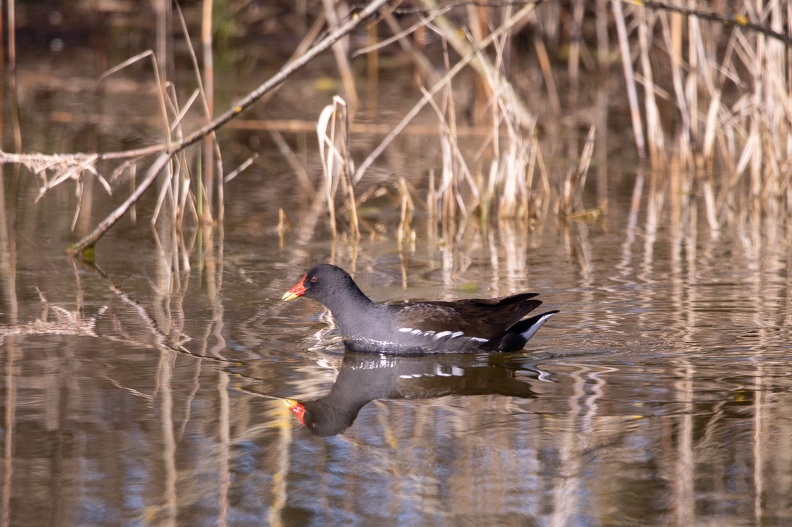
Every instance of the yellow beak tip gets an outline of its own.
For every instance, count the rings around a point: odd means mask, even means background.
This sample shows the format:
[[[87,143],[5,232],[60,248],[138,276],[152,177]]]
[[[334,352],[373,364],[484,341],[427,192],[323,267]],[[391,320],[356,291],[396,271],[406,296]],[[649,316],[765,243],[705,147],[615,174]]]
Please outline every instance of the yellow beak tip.
[[[282,301],[287,301],[292,300],[299,297],[296,295],[295,294],[290,292],[286,292],[282,297]]]

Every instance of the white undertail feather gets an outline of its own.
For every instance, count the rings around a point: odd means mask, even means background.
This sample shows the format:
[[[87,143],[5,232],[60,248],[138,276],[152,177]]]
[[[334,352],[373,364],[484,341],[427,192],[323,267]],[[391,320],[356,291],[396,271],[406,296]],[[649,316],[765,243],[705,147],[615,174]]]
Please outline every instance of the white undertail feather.
[[[532,325],[529,329],[521,334],[526,340],[526,341],[531,339],[533,335],[537,332],[548,319],[553,316],[557,312],[550,312],[545,314],[538,319],[536,323]]]

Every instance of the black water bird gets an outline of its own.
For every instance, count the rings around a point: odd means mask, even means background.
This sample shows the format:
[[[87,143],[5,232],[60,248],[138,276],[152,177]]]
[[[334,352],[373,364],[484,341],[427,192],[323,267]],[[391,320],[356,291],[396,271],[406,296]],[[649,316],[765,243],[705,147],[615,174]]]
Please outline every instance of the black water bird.
[[[309,270],[299,282],[283,295],[284,301],[304,296],[318,301],[329,309],[341,333],[346,348],[351,351],[397,355],[414,355],[444,353],[507,352],[520,350],[547,320],[558,311],[549,311],[526,319],[522,318],[543,303],[536,299],[537,293],[522,293],[498,299],[465,299],[453,301],[432,301],[393,303],[375,303],[364,294],[345,270],[330,264],[319,264]]]

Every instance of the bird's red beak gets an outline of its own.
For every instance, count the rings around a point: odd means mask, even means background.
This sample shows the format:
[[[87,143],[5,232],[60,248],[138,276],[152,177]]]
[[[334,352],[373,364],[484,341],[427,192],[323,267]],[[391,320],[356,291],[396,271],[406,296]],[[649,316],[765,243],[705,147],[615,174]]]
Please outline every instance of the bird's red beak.
[[[303,295],[306,291],[304,284],[307,274],[301,279],[302,280],[290,289],[283,295],[282,300],[285,301],[292,300],[299,297]]]
[[[304,405],[292,399],[284,399],[283,402],[295,416],[304,427],[305,425],[304,421],[305,413],[305,409]]]

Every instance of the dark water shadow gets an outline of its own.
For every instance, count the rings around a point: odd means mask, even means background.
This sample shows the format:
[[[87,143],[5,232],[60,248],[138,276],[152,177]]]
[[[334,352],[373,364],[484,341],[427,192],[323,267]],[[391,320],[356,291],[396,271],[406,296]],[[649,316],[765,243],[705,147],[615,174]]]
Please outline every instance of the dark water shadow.
[[[535,398],[536,394],[527,383],[517,378],[516,371],[525,371],[525,365],[508,360],[502,355],[484,355],[401,357],[347,352],[344,356],[337,379],[326,396],[310,401],[286,400],[292,411],[311,433],[321,436],[329,436],[341,433],[352,425],[361,409],[371,401],[381,399],[429,399],[452,395],[468,396],[497,394],[523,398]]]

